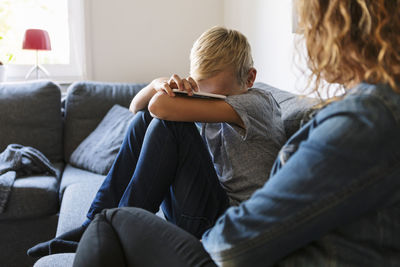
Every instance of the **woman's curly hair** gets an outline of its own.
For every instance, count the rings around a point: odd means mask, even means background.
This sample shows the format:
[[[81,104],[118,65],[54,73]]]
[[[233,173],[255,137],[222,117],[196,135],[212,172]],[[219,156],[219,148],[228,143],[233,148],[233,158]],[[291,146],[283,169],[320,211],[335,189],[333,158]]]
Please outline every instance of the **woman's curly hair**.
[[[363,81],[374,84],[381,83],[388,83],[395,91],[400,93],[400,89],[397,84],[400,80],[400,0],[297,0],[297,4],[299,19],[299,29],[304,35],[306,43],[308,66],[312,73],[311,77],[316,81],[315,92],[321,84],[322,79],[330,83],[338,83],[346,87],[351,86],[355,83]]]

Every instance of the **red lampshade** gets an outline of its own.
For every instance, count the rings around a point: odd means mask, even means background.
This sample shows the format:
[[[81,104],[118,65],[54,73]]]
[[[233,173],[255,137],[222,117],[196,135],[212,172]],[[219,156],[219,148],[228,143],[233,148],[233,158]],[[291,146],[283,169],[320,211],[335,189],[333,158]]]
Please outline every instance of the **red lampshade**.
[[[46,30],[36,29],[27,29],[25,33],[23,44],[23,49],[44,50],[51,50],[51,48],[50,39],[47,31]]]

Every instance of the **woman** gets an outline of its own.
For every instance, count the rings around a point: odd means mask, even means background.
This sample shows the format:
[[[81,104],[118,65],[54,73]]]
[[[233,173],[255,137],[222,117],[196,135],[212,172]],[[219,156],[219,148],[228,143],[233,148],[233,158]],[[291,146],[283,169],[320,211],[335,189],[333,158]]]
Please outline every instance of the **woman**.
[[[281,155],[276,161],[268,182],[249,199],[237,207],[229,208],[203,236],[201,243],[193,237],[161,220],[141,210],[129,208],[105,211],[92,222],[81,241],[75,260],[75,266],[84,266],[90,263],[118,262],[108,252],[120,255],[121,264],[144,266],[201,266],[217,264],[227,266],[268,266],[273,264],[296,266],[400,266],[400,180],[400,87],[400,0],[299,0],[298,5],[301,28],[305,38],[308,55],[308,62],[317,86],[316,91],[323,80],[343,85],[347,92],[339,99],[330,100],[310,121],[288,140],[286,147],[295,148],[289,155]],[[124,234],[126,225],[137,230]],[[103,254],[93,253],[93,247]]]

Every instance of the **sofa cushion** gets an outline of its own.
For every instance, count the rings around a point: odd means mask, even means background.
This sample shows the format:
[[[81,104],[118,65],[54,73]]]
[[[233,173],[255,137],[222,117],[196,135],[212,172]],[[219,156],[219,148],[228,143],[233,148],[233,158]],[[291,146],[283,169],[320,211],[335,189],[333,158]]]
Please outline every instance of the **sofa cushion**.
[[[99,174],[106,175],[110,169],[117,155],[129,125],[134,116],[135,115],[126,108],[119,105],[114,105],[91,134],[81,142],[79,146],[75,149],[70,158],[70,163],[73,165],[82,169],[88,170]]]
[[[77,183],[94,183],[95,185],[102,182],[104,180],[105,176],[75,167],[69,164],[67,164],[64,169],[64,171],[62,177],[59,191],[60,195],[59,196],[61,200],[63,195],[63,194],[66,188],[70,185]]]
[[[104,180],[105,176],[100,175],[84,170],[72,166],[67,164],[64,170],[60,188],[60,192],[62,199],[58,226],[57,231],[57,235],[61,234],[65,232],[81,225],[86,218],[86,214],[99,188]],[[161,208],[157,213],[158,217],[164,218]]]
[[[128,84],[112,83],[90,82],[79,82],[71,85],[68,89],[65,105],[65,112],[66,116],[64,136],[64,153],[65,159],[68,163],[72,153],[78,146],[97,126],[111,107],[117,104],[125,107],[129,107],[131,100],[139,90],[143,88],[146,84]]]
[[[64,194],[60,210],[59,222],[58,223],[56,236],[71,230],[82,225],[82,224],[86,219],[86,215],[91,204],[100,186],[102,181],[91,182],[87,182],[77,183],[71,185],[66,188]]]
[[[286,91],[284,91],[260,82],[256,82],[254,87],[266,90],[270,92],[279,104],[281,108],[282,120],[284,121],[284,125],[287,138],[294,134],[300,127],[301,122],[303,119],[307,119],[307,115],[312,111],[313,106],[319,103],[318,99],[314,98],[297,95]]]
[[[44,154],[50,161],[55,162],[63,160],[62,143],[62,133],[61,100],[61,92],[59,87],[50,81],[36,81],[34,82],[12,83],[0,83],[0,152],[5,150],[10,143],[15,143],[36,148]]]
[[[59,178],[63,168],[64,163],[55,163],[54,166],[57,172],[57,177],[50,175],[41,174],[17,178],[14,183],[6,206],[5,212],[0,214],[0,220],[13,219],[34,218],[46,215],[51,215],[57,213],[59,205],[58,196]]]
[[[62,253],[58,254],[55,254],[40,258],[34,265],[34,267],[72,267],[74,261],[75,253]]]

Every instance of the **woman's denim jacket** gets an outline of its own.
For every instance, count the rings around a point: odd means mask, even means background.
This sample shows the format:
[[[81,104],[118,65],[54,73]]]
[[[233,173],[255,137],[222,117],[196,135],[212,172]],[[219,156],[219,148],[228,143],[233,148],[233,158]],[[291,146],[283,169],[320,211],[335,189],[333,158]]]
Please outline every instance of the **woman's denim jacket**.
[[[203,237],[203,245],[217,264],[224,266],[269,266],[273,265],[286,266],[400,266],[400,96],[386,85],[372,85],[363,83],[350,91],[343,100],[331,104],[323,109],[310,121],[288,140],[287,144],[283,147],[266,184],[238,207],[231,207]],[[286,152],[296,148],[288,160],[284,161]]]

